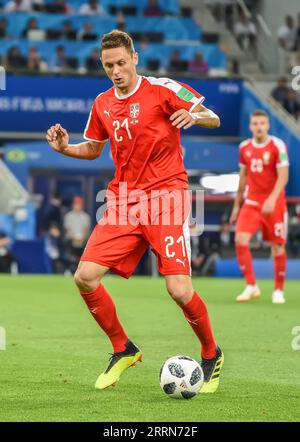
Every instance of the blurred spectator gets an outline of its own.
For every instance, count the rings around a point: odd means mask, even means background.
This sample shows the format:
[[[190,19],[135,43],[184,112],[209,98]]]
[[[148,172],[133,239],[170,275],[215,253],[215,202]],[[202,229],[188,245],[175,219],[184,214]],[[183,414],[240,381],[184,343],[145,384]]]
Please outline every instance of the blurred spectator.
[[[294,208],[293,212],[289,216],[288,221],[289,219],[288,234],[288,244],[289,250],[292,255],[293,258],[299,257],[300,253],[300,206],[298,203]]]
[[[39,12],[44,12],[45,10],[44,0],[32,0],[31,2],[31,6],[34,11]]]
[[[201,233],[200,228],[195,222],[194,224],[190,224],[189,228],[190,232],[191,254],[191,265],[194,272],[199,273],[204,260],[204,256],[200,251],[200,235]]]
[[[43,62],[39,53],[37,49],[35,48],[30,48],[28,53],[27,64],[27,68],[32,71],[41,71],[45,70],[47,66],[46,66],[45,62]]]
[[[4,12],[10,13],[15,12],[28,12],[32,10],[31,0],[10,0],[6,5],[4,9]]]
[[[0,231],[0,273],[10,273],[12,270],[12,266],[14,262],[15,264],[15,260],[13,256],[10,251],[11,240],[5,233]]]
[[[287,51],[292,51],[295,49],[296,41],[296,37],[297,29],[294,23],[294,21],[293,16],[289,15],[288,14],[285,18],[285,24],[280,27],[278,31],[278,42],[281,47]]]
[[[287,79],[284,77],[283,77],[278,80],[277,84],[273,90],[272,89],[271,95],[274,99],[282,105],[283,105],[286,100],[287,100],[288,92],[289,91]]]
[[[11,35],[8,34],[7,27],[7,20],[4,18],[0,18],[0,38],[6,39],[11,38],[12,38]]]
[[[59,194],[55,193],[51,198],[49,202],[44,209],[44,212],[42,220],[43,228],[44,232],[49,230],[51,224],[56,224],[61,230],[62,228],[63,223],[62,216],[62,200]]]
[[[73,26],[72,22],[69,20],[65,20],[63,23],[62,31],[61,34],[61,38],[64,38],[70,40],[75,40],[77,35],[77,33]]]
[[[98,39],[98,35],[94,32],[93,31],[92,23],[90,22],[85,22],[84,25],[83,29],[78,32],[77,37],[78,39],[83,40],[96,40]]]
[[[212,12],[215,17],[217,21],[221,21],[225,22],[227,28],[231,30],[232,30],[234,21],[234,9],[236,5],[236,0],[219,0],[221,1],[206,2],[209,8],[210,7],[212,11]]]
[[[208,64],[205,61],[201,52],[196,52],[194,55],[194,59],[189,61],[188,66],[188,71],[192,73],[194,73],[207,74],[209,70]]]
[[[148,36],[142,35],[140,41],[140,51],[144,51],[144,50],[148,49],[149,45],[149,39],[146,37]]]
[[[79,13],[83,15],[104,15],[105,13],[103,9],[98,0],[89,0],[89,2],[82,5],[79,9]]]
[[[99,50],[96,48],[95,47],[92,51],[90,56],[86,59],[85,64],[87,71],[94,72],[99,72],[102,68],[101,62],[100,59]]]
[[[145,9],[144,11],[144,15],[149,17],[162,16],[163,14],[163,12],[160,7],[157,0],[148,0],[148,5]]]
[[[188,64],[187,62],[182,60],[181,58],[180,51],[178,50],[174,50],[170,58],[168,70],[171,72],[183,72],[187,70],[187,66]]]
[[[62,238],[62,234],[60,228],[55,222],[49,225],[49,229],[45,238],[46,240],[46,251],[51,261],[52,265],[53,272],[57,274],[61,274],[65,271],[64,246]]]
[[[71,7],[69,5],[65,0],[55,0],[51,3],[49,5],[48,3],[46,8],[48,12],[54,13],[71,14],[73,11]]]
[[[234,232],[231,231],[231,229],[230,225],[228,221],[225,221],[220,227],[220,247],[221,253],[224,257],[228,251],[232,251],[234,248]]]
[[[126,32],[126,28],[125,17],[122,13],[118,13],[117,17],[116,28],[117,29],[121,31]]]
[[[155,52],[153,52],[153,49],[149,43],[149,39],[146,35],[142,35],[140,40],[139,49],[139,62],[140,66],[146,67],[149,71],[154,71],[158,69],[160,65],[160,60],[157,58],[155,58]]]
[[[300,51],[300,13],[298,13],[297,17],[296,34],[295,50],[298,51]]]
[[[73,201],[73,206],[71,211],[67,213],[64,218],[64,225],[66,232],[68,255],[68,261],[71,272],[75,272],[78,262],[78,261],[83,252],[90,231],[90,227],[91,223],[90,217],[87,213],[83,211],[83,198],[79,197],[75,197]]]
[[[204,232],[199,236],[200,245],[199,245],[201,253],[203,257],[203,262],[200,271],[200,275],[212,275],[215,263],[219,259],[220,255],[220,232]]]
[[[283,103],[283,107],[297,120],[299,119],[300,115],[300,107],[297,96],[296,92],[292,89],[289,89],[288,94],[286,99]]]
[[[7,69],[16,70],[24,68],[26,68],[26,57],[23,56],[18,46],[13,46],[8,50],[5,61],[5,66]]]
[[[28,38],[28,33],[33,30],[34,31],[39,29],[38,23],[36,19],[34,18],[30,18],[27,23],[25,28],[22,33],[22,37],[24,38]]]
[[[234,33],[239,44],[242,49],[247,49],[251,47],[253,48],[255,46],[257,34],[256,28],[254,24],[244,13],[240,13],[239,18],[239,20],[235,23],[234,28]]]
[[[54,71],[58,72],[62,70],[70,68],[70,65],[69,60],[65,52],[65,48],[61,45],[56,48],[56,53],[53,59],[52,58],[51,66]]]

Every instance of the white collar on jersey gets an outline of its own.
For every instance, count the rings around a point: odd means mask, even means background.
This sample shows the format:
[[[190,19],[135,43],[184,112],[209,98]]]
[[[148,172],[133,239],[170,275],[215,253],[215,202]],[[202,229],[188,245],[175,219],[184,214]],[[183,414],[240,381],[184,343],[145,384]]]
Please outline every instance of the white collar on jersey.
[[[116,98],[121,99],[125,99],[133,95],[139,88],[141,84],[142,80],[142,76],[138,75],[138,80],[136,85],[134,89],[129,93],[125,95],[119,96],[117,92],[117,90],[115,87],[114,90]]]
[[[267,145],[270,141],[271,139],[269,135],[265,142],[261,143],[256,143],[254,138],[252,139],[252,143],[253,147],[259,148],[263,148],[267,146]]]

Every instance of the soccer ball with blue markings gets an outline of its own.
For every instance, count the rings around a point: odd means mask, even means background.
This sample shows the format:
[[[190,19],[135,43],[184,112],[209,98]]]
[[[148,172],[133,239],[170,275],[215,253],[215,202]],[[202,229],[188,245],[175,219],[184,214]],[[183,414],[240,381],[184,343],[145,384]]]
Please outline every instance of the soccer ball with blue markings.
[[[202,369],[198,362],[190,357],[182,355],[169,358],[162,366],[160,372],[160,385],[165,394],[172,398],[180,398],[189,399],[193,397],[198,393],[202,386],[204,381],[204,377]]]

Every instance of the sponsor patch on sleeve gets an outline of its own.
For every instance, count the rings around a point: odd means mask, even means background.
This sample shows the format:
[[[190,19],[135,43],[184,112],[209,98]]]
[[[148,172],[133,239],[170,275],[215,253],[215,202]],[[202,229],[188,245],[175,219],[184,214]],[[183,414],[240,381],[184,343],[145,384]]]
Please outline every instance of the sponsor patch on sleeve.
[[[189,102],[196,96],[193,93],[184,87],[183,87],[177,92],[177,96],[187,102]]]

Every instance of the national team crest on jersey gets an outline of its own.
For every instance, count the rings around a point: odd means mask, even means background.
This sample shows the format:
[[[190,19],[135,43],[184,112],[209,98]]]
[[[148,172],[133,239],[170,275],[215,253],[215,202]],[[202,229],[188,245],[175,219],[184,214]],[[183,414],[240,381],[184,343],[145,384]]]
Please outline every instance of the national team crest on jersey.
[[[246,156],[251,157],[251,152],[250,151],[246,151]]]
[[[139,116],[140,110],[140,103],[131,103],[130,106],[130,116],[135,119],[136,118]]]
[[[270,152],[264,152],[263,156],[263,160],[264,164],[267,164],[265,165],[269,164],[270,158]]]

